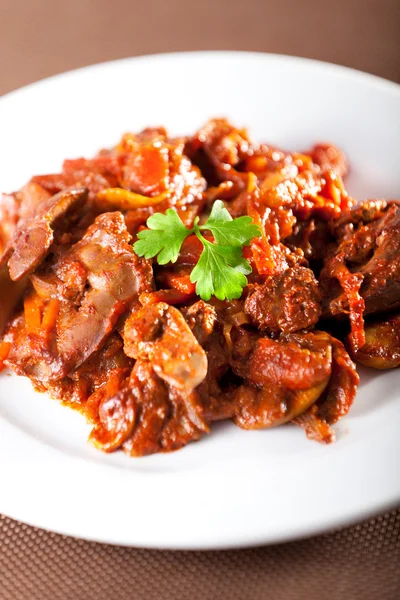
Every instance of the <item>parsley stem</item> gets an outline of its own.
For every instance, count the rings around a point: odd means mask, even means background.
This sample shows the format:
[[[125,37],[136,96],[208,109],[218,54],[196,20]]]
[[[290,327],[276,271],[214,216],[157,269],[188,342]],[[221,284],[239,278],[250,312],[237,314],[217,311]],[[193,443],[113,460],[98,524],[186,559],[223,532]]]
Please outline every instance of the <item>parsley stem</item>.
[[[205,246],[210,244],[210,242],[204,238],[201,232],[201,228],[204,228],[204,226],[199,226],[195,220],[194,225],[192,230],[198,238],[203,244]]]

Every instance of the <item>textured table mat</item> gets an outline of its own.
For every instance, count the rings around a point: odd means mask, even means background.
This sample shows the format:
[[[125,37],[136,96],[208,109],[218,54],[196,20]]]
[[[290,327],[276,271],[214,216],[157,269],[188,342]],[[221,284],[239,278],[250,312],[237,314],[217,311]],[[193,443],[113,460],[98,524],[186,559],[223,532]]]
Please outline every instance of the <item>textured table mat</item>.
[[[0,94],[43,77],[88,64],[121,57],[156,52],[205,49],[253,50],[298,55],[334,62],[367,71],[400,82],[400,0],[246,0],[206,0],[196,3],[185,0],[68,0],[0,0]],[[254,549],[220,552],[164,552],[122,548],[91,543],[49,533],[0,517],[0,600],[253,600],[400,600],[400,513],[399,509],[342,531],[293,543]]]
[[[400,510],[395,510],[363,523],[337,532],[302,541],[266,547],[231,551],[199,552],[172,552],[116,547],[88,542],[42,531],[6,518],[0,518],[0,600],[256,600],[400,600]]]

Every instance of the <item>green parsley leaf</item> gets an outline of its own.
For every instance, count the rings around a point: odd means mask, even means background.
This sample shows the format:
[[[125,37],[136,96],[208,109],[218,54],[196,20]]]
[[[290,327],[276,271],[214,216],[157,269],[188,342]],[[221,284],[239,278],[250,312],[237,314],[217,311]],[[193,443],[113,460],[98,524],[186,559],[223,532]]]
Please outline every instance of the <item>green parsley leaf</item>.
[[[178,257],[183,241],[193,232],[187,229],[176,212],[172,209],[168,209],[165,214],[160,213],[156,213],[150,217],[147,221],[148,230],[144,230],[138,233],[138,240],[134,245],[134,251],[140,256],[144,256],[147,258],[152,258],[157,255],[157,260],[158,264],[163,265],[169,262],[175,263]]]
[[[196,284],[196,292],[202,299],[207,301],[213,295],[222,300],[226,299],[230,300],[240,297],[244,288],[247,284],[247,279],[245,275],[251,272],[251,268],[247,260],[243,259],[240,247],[229,247],[211,243],[203,238],[204,249],[197,264],[193,270],[190,277],[191,282]]]
[[[158,264],[163,265],[169,262],[176,263],[183,241],[190,235],[194,233],[203,244],[203,250],[199,260],[192,272],[190,278],[192,283],[196,283],[196,292],[202,299],[207,301],[213,295],[222,300],[226,299],[231,300],[240,297],[244,288],[247,284],[247,276],[251,271],[251,267],[248,261],[243,258],[242,251],[243,246],[248,245],[253,238],[261,235],[260,229],[255,225],[250,217],[246,216],[233,219],[219,199],[214,204],[207,222],[199,227],[197,219],[192,230],[187,229],[176,212],[172,209],[168,209],[165,214],[157,213],[151,216],[147,221],[148,230],[144,230],[138,234],[138,239],[133,246],[136,254],[150,258],[157,256]],[[213,234],[215,244],[204,238],[201,232],[206,230]]]
[[[253,238],[262,235],[258,227],[249,216],[244,216],[234,219],[231,216],[224,206],[222,201],[217,200],[213,205],[210,215],[206,223],[198,228],[202,230],[209,230],[213,235],[217,244],[228,246],[247,246]]]

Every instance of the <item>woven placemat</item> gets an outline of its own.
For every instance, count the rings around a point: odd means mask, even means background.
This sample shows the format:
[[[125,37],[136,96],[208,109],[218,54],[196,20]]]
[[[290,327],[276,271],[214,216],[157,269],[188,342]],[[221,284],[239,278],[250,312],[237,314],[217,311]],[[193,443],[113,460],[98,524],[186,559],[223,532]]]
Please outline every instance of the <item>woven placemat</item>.
[[[98,544],[43,531],[0,516],[0,600],[11,600],[248,600],[400,600],[400,508],[347,529],[301,541],[272,546],[232,551],[197,552],[145,550]]]

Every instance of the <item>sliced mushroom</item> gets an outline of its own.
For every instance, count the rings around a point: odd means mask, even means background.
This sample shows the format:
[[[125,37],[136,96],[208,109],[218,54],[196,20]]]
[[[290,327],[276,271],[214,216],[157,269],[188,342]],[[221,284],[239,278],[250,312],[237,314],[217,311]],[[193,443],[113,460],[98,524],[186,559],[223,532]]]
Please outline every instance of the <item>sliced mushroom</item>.
[[[368,323],[365,327],[365,344],[353,355],[355,360],[366,366],[381,370],[395,368],[400,366],[400,314],[392,317],[372,323]]]
[[[89,289],[85,291],[79,307],[74,309],[68,302],[63,308],[57,325],[58,341],[58,351],[71,368],[75,368],[81,364],[95,351],[99,348],[116,323],[119,317],[140,293],[152,290],[152,277],[151,268],[147,261],[137,257],[129,243],[130,239],[121,212],[103,214],[97,218],[80,242],[72,248],[69,258],[77,261],[87,270],[87,285]]]
[[[104,393],[98,408],[98,417],[90,420],[97,422],[88,439],[97,447],[109,452],[121,447],[129,456],[142,456],[158,452],[172,451],[200,438],[203,434],[208,432],[208,426],[203,417],[203,409],[198,393],[194,391],[179,390],[161,379],[155,372],[149,361],[137,360],[130,376],[116,393],[110,396]]]
[[[273,340],[267,337],[259,339],[256,343],[254,349],[246,361],[233,366],[235,373],[247,380],[251,384],[261,386],[272,384],[284,387],[293,390],[304,390],[312,388],[323,382],[331,373],[332,354],[331,349],[330,336],[321,332],[315,333],[306,333],[290,334],[283,336],[278,340]]]
[[[0,194],[0,256],[5,252],[17,226],[20,214],[20,202],[16,194]]]
[[[355,367],[342,343],[324,332],[316,332],[309,334],[290,334],[282,337],[279,342],[259,340],[247,363],[249,374],[245,383],[236,390],[235,403],[237,407],[234,416],[235,423],[244,429],[255,429],[276,426],[292,420],[306,430],[308,436],[323,442],[334,441],[334,432],[328,427],[347,413],[354,399],[359,379]]]
[[[239,387],[235,395],[236,406],[234,420],[235,424],[244,429],[260,429],[278,426],[292,420],[309,409],[318,399],[324,391],[329,381],[329,373],[322,382],[304,390],[293,390],[274,384],[266,384],[261,388],[245,385]]]
[[[8,357],[8,362],[22,373],[40,379],[45,382],[61,379],[81,365],[101,347],[116,325],[120,316],[129,309],[140,293],[151,291],[153,283],[151,264],[138,257],[133,251],[122,213],[114,212],[99,216],[80,241],[48,264],[44,275],[36,274],[34,280],[35,291],[43,292],[40,282],[46,282],[52,289],[52,298],[41,299],[44,315],[49,304],[54,298],[59,304],[57,317],[51,330],[43,341],[41,352],[36,351],[37,343],[23,330],[17,339]],[[21,355],[24,359],[21,365]]]
[[[187,391],[178,389],[160,378],[155,372],[152,365],[146,361],[138,360],[135,365],[130,378],[129,385],[137,404],[137,411],[138,417],[132,434],[124,443],[122,448],[129,456],[140,456],[160,452],[173,451],[192,441],[196,441],[205,433],[209,431],[207,423],[203,417],[203,411],[199,396],[196,390]]]
[[[306,411],[296,417],[292,422],[304,429],[308,438],[323,443],[329,443],[335,441],[335,433],[330,426],[347,414],[354,400],[359,382],[359,378],[355,366],[343,345],[340,341],[330,336],[332,346],[332,373],[328,384],[325,390],[314,404]]]
[[[177,309],[164,303],[159,303],[145,306],[133,313],[126,323],[124,331],[125,352],[128,356],[138,359],[150,361],[154,370],[161,379],[180,390],[189,391],[194,389],[203,381],[207,374],[207,358],[205,352],[196,339],[185,320],[181,312]]]
[[[21,298],[27,285],[27,280],[25,278],[17,282],[11,280],[7,264],[10,252],[7,252],[0,260],[0,335],[3,333],[8,321]]]
[[[129,437],[133,430],[135,424],[136,414],[136,406],[132,391],[129,386],[125,386],[111,397],[105,397],[99,408],[99,419],[98,423],[93,429],[90,434],[89,439],[96,447],[108,452],[115,450],[120,447],[125,440]]]
[[[334,424],[341,418],[347,414],[354,400],[359,382],[359,377],[357,373],[355,365],[351,359],[343,344],[335,338],[329,335],[332,346],[332,372],[330,380],[325,392],[318,401],[318,416],[329,424]]]
[[[20,215],[21,223],[33,217],[40,212],[42,206],[49,201],[52,196],[51,193],[38,183],[31,181],[21,188],[21,189],[16,195],[20,203]]]
[[[58,219],[66,214],[71,208],[75,208],[87,199],[87,189],[82,189],[66,190],[53,196],[40,204],[38,212],[34,215],[20,223],[14,235],[13,250],[8,262],[11,280],[16,281],[35,270],[46,256],[54,239],[54,228]]]

